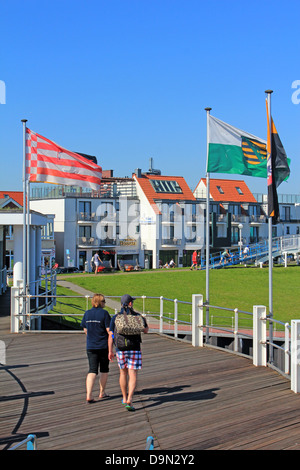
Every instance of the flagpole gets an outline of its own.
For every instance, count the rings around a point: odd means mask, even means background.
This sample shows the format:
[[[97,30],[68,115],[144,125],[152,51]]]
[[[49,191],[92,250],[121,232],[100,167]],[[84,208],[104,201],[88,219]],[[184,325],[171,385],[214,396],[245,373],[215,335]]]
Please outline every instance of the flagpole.
[[[272,320],[273,316],[273,272],[272,243],[272,218],[268,213],[268,247],[269,269],[269,315],[268,315],[271,320],[269,323],[269,340],[270,344],[269,357],[269,362],[273,364],[273,345],[272,347],[273,339],[273,324]],[[273,92],[273,90],[266,90],[265,92],[267,95],[268,119],[269,141],[268,156],[269,162],[267,163],[268,173],[271,165],[271,172],[273,173],[271,157],[272,148],[271,129],[271,95]],[[268,202],[268,208],[269,206],[269,200]]]
[[[210,112],[212,108],[209,107],[205,108],[207,119],[207,151],[206,174],[206,306],[206,345],[209,341],[209,306],[208,308],[209,302],[209,268],[210,248],[210,244],[209,229],[210,223],[209,219],[210,211],[210,175],[207,170],[208,166],[209,139],[209,118]]]
[[[23,124],[23,267],[22,265],[23,273],[23,293],[26,294],[27,288],[27,232],[26,228],[27,224],[27,195],[26,172],[26,124],[27,120],[25,119],[20,120]],[[27,301],[23,299],[23,311],[26,316],[27,310]],[[23,322],[25,322],[25,316]],[[25,329],[25,323],[24,326]]]

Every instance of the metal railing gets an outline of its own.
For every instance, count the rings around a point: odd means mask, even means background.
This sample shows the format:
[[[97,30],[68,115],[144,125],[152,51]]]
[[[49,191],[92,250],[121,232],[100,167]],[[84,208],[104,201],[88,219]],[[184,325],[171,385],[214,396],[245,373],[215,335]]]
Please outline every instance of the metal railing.
[[[294,320],[284,323],[268,316],[266,306],[253,306],[252,312],[207,304],[203,301],[203,295],[192,295],[192,302],[181,301],[177,299],[153,296],[136,296],[136,310],[146,317],[151,331],[157,331],[161,334],[166,334],[176,339],[184,339],[192,342],[193,347],[215,346],[210,341],[215,338],[224,339],[231,342],[231,350],[227,348],[228,352],[238,353],[251,357],[255,366],[270,366],[275,368],[280,372],[290,378],[292,390],[300,393],[300,365],[297,356],[300,352],[300,320]],[[52,298],[52,303],[59,302],[63,299],[85,299],[80,305],[72,305],[78,311],[74,313],[61,313],[53,312],[49,313],[35,312],[28,314],[29,319],[37,317],[45,316],[49,319],[66,317],[81,318],[85,310],[89,309],[89,301],[92,296],[72,295],[47,295]],[[232,319],[228,325],[224,324],[213,325],[212,320],[214,316],[213,311],[233,312]],[[274,348],[284,356],[283,366],[268,362],[268,357],[274,357],[270,353]],[[252,353],[246,353],[240,350],[242,341],[250,341]],[[31,299],[40,296],[19,294],[20,305],[24,303],[26,299]],[[271,324],[278,326],[279,330],[275,338],[273,327],[271,337],[266,328]],[[18,322],[23,319],[24,325],[24,314],[19,312],[12,315]],[[116,305],[119,306],[121,296],[106,296],[106,298],[116,300]],[[77,323],[78,330],[68,330],[72,332],[83,332]],[[145,304],[150,301],[150,308]],[[120,308],[113,309],[116,313]],[[27,329],[31,331],[42,331],[31,329]]]
[[[55,304],[56,300],[56,271],[52,271],[40,276],[37,280],[30,282],[28,286],[23,286],[23,280],[19,280],[16,286],[11,286],[11,332],[25,331],[27,329],[31,329],[31,321],[34,320],[37,325],[34,325],[34,328],[39,328],[39,322],[41,315],[45,313],[47,314]]]
[[[30,434],[23,440],[14,446],[8,449],[9,450],[15,450],[21,447],[26,444],[27,444],[27,450],[37,450],[37,442],[36,435],[32,434]]]
[[[254,263],[258,264],[268,260],[269,253],[268,240],[257,243],[248,245],[249,249],[248,254],[240,253],[240,250],[234,251],[233,250],[229,252],[231,258],[222,258],[222,252],[215,254],[211,254],[210,259],[209,266],[212,270],[216,268],[244,263]],[[300,253],[300,235],[289,235],[291,236],[277,237],[272,239],[272,257],[278,257],[286,256],[289,254]],[[201,258],[201,269],[205,269],[206,265],[206,258]]]
[[[154,440],[152,436],[148,436],[147,440],[146,441],[146,445],[145,450],[153,450],[154,448]]]

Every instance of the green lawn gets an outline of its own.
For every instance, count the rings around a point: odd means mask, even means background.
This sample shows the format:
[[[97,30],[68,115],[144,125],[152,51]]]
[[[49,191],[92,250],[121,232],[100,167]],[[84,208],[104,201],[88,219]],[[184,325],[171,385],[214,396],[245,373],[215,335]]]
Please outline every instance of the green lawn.
[[[179,270],[167,270],[147,271],[139,273],[125,273],[103,274],[96,276],[92,274],[67,276],[69,281],[95,292],[100,292],[108,296],[120,296],[126,293],[137,296],[162,296],[168,298],[191,302],[193,294],[202,294],[205,301],[206,281],[205,271]],[[253,305],[264,305],[268,307],[269,289],[268,268],[237,267],[210,271],[210,304],[235,309],[243,310],[253,312]],[[300,318],[300,266],[287,267],[273,267],[273,308],[274,318],[283,322],[288,322],[292,319]],[[159,301],[145,300],[144,305],[145,311],[159,312]],[[191,307],[180,303],[178,311],[184,320],[190,320]],[[218,316],[233,317],[233,312],[216,311],[211,310],[211,315]],[[174,307],[171,302],[165,302],[164,312],[174,312]],[[143,300],[137,300],[135,305],[140,311],[143,307]]]

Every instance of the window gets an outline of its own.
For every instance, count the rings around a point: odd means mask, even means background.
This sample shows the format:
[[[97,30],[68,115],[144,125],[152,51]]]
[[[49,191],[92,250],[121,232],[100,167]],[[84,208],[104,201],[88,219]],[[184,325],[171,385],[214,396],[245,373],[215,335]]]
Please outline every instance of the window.
[[[282,210],[283,220],[288,221],[290,221],[290,206],[283,206]]]
[[[84,226],[80,225],[79,228],[79,237],[83,237],[90,238],[91,236],[91,226]]]
[[[239,215],[240,213],[240,205],[234,204],[229,204],[228,208],[228,212],[232,214],[233,215]]]
[[[217,186],[217,188],[220,194],[224,194],[224,192],[222,188],[220,187],[222,186]]]
[[[243,195],[243,193],[240,187],[236,187],[236,189],[239,195]]]
[[[88,219],[90,217],[91,211],[91,202],[89,201],[79,201],[79,213],[83,215],[85,219]]]
[[[259,210],[258,206],[253,205],[249,205],[248,210],[249,217],[250,216],[258,216],[260,213],[260,208]]]
[[[233,244],[237,244],[239,240],[239,231],[238,227],[231,227],[231,243]]]
[[[252,227],[251,225],[250,230],[250,243],[257,243],[259,240],[259,232],[258,227]]]
[[[150,180],[152,186],[156,193],[182,193],[182,189],[177,181],[161,180]]]

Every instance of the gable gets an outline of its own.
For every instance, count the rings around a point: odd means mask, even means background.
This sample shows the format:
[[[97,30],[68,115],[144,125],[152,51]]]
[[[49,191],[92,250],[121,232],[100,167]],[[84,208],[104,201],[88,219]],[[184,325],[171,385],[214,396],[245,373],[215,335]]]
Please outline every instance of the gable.
[[[155,212],[160,213],[155,203],[158,201],[196,201],[196,200],[191,190],[183,177],[173,176],[151,175],[144,174],[140,177],[133,175],[143,192],[149,202],[154,208]]]
[[[251,202],[255,203],[257,202],[251,191],[243,180],[212,179],[210,179],[210,195],[214,201],[239,202]],[[206,179],[202,178],[201,183],[206,186]]]

